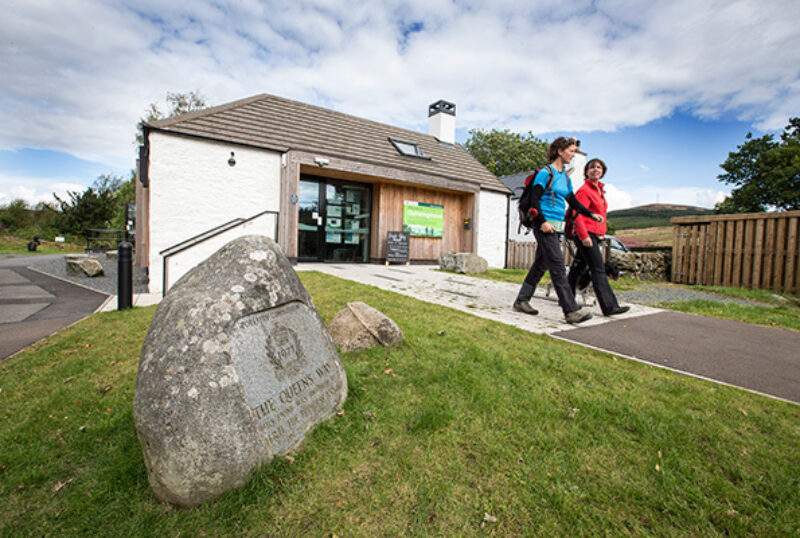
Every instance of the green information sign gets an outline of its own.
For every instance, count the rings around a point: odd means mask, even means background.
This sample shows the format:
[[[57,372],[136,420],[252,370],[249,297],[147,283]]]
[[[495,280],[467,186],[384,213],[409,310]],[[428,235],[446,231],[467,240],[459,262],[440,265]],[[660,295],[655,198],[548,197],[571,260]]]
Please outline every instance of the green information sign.
[[[442,238],[443,234],[444,220],[444,209],[442,205],[408,201],[404,201],[403,216],[403,231],[408,232],[411,236],[418,237]]]

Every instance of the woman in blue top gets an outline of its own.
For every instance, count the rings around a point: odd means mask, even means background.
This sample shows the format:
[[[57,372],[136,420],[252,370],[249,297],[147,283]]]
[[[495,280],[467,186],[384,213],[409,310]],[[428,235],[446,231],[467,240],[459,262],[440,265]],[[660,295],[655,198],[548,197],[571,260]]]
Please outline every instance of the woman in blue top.
[[[514,310],[535,316],[539,312],[531,306],[530,301],[541,278],[546,271],[550,272],[551,280],[558,296],[560,305],[568,323],[579,323],[592,318],[590,313],[579,308],[568,283],[564,261],[561,252],[559,234],[563,232],[566,203],[583,215],[599,222],[603,222],[603,217],[588,211],[575,197],[570,179],[565,170],[566,165],[571,162],[578,147],[578,141],[573,138],[558,137],[551,144],[548,150],[548,160],[552,163],[538,172],[534,180],[533,194],[534,204],[537,214],[534,220],[534,234],[537,244],[535,260],[529,271],[513,305]],[[551,188],[544,192],[552,174],[553,178]]]

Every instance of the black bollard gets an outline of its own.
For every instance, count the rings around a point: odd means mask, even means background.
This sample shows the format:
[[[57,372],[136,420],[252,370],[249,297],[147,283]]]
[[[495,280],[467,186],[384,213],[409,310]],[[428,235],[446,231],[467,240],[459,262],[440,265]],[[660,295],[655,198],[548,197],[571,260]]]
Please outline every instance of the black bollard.
[[[132,307],[133,297],[132,266],[132,244],[128,242],[121,242],[118,247],[118,310],[124,310]]]

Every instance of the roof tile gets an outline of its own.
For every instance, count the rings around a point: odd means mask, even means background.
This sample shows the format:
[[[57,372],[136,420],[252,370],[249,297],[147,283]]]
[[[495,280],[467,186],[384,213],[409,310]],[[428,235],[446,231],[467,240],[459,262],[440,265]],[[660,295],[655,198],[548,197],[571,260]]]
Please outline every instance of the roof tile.
[[[436,175],[470,183],[478,183],[482,188],[508,194],[509,190],[493,175],[463,148],[441,143],[433,136],[384,124],[323,108],[266,94],[256,96],[162,120],[154,121],[147,124],[152,129],[282,151],[292,149],[323,153],[328,155]],[[389,141],[390,137],[417,144],[430,159],[402,156]]]

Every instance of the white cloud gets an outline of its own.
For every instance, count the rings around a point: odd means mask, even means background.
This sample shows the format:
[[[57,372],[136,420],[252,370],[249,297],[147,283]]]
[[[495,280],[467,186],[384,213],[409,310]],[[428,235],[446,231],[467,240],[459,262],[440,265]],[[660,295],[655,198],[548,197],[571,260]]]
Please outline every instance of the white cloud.
[[[715,204],[725,199],[726,193],[721,190],[695,187],[669,187],[650,185],[645,185],[631,190],[629,194],[631,198],[631,206],[636,206],[656,203],[694,206],[708,208],[713,208]]]
[[[647,166],[643,164],[640,164],[639,166],[641,170],[645,172],[649,172],[650,170],[651,169]]]
[[[85,186],[68,179],[43,178],[23,176],[11,176],[0,174],[0,206],[17,199],[22,199],[32,206],[40,202],[55,203],[54,193],[63,199],[68,199],[68,191],[81,192],[87,190]]]
[[[656,203],[693,206],[707,208],[713,208],[715,204],[722,201],[727,194],[720,190],[691,187],[678,187],[672,188],[660,186],[648,185],[636,188],[630,191],[624,191],[609,183],[605,183],[605,196],[609,205],[608,210],[612,211]]]
[[[605,183],[604,188],[605,196],[609,206],[608,209],[610,211],[628,208],[633,206],[633,198],[630,194],[615,187],[613,184]]]
[[[619,129],[664,117],[680,107],[710,119],[728,113],[766,128],[780,128],[800,106],[800,32],[796,32],[800,4],[794,0],[742,0],[730,3],[689,0],[639,3],[625,0],[524,2],[509,0],[489,3],[416,0],[358,3],[335,0],[284,3],[256,1],[137,1],[63,0],[59,2],[14,2],[0,21],[0,147],[52,148],[99,160],[134,159],[134,128],[150,102],[162,102],[167,91],[199,91],[214,105],[265,91],[413,129],[425,130],[427,105],[441,97],[457,102],[459,126],[541,132]]]

